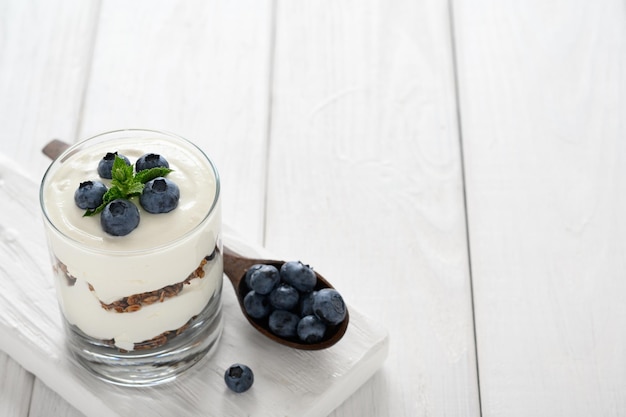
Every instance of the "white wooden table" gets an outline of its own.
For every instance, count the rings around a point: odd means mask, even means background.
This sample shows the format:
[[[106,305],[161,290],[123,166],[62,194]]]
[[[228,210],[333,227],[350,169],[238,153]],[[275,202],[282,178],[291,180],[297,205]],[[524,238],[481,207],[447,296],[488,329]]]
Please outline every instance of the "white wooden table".
[[[418,0],[272,0],[135,0],[0,0],[0,153],[18,162],[37,180],[49,163],[39,150],[54,136],[71,142],[108,130],[130,127],[170,130],[193,140],[215,159],[224,181],[224,220],[250,240],[287,259],[305,259],[332,280],[356,308],[386,325],[391,341],[389,356],[382,369],[332,414],[336,416],[626,416],[626,7],[623,0],[574,1]],[[81,414],[4,353],[0,352],[0,416],[76,416]],[[15,261],[0,238],[0,285],[10,279],[1,265]],[[0,217],[0,236],[20,220]]]

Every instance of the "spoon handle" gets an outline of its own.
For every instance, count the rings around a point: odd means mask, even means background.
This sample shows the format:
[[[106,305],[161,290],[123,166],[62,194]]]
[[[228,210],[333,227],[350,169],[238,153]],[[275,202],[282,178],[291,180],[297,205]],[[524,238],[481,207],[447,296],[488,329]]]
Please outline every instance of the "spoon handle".
[[[53,161],[69,147],[70,145],[67,143],[58,139],[53,139],[47,144],[45,146],[42,150],[43,154],[49,157]]]

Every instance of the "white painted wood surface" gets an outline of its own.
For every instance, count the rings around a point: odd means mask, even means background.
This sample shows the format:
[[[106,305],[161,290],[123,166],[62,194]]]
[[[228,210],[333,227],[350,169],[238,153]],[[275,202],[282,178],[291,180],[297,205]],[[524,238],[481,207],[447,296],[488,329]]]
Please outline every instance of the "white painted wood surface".
[[[478,356],[483,413],[487,416],[620,416],[626,414],[626,223],[623,219],[626,208],[626,3],[621,1],[536,1],[514,2],[488,1],[459,1],[455,13],[463,137],[465,151],[469,225],[475,297]]]
[[[28,164],[28,170],[40,178],[50,162],[40,151],[41,147],[54,136],[75,139],[80,118],[82,99],[88,78],[94,30],[98,16],[98,1],[57,0],[26,2],[10,0],[1,0],[0,8],[0,150],[21,163]]]
[[[369,414],[395,416],[438,415],[477,416],[478,399],[464,215],[461,164],[457,124],[448,7],[446,1],[414,1],[360,0],[344,2],[329,1],[281,2],[277,8],[273,100],[270,142],[266,246],[290,258],[302,257],[332,276],[335,282],[359,306],[390,324],[391,352],[382,381],[390,394],[369,393],[381,409]],[[403,389],[401,385],[413,387],[400,402],[392,392]],[[359,415],[353,411],[342,415]]]
[[[227,188],[224,217],[253,244],[262,244],[278,256],[303,258],[332,279],[357,309],[380,319],[390,331],[390,353],[382,370],[333,412],[332,416],[618,416],[626,414],[626,319],[623,309],[626,235],[621,215],[626,207],[625,182],[626,11],[622,0],[531,1],[451,0],[452,14],[447,0],[238,1],[0,0],[0,153],[25,166],[36,179],[48,163],[38,150],[53,136],[72,141],[113,128],[140,127],[172,130],[194,140],[215,158]],[[0,351],[0,416],[82,415]],[[464,193],[467,199],[470,259],[466,243]],[[473,339],[473,305],[476,318],[477,344]],[[0,262],[6,262],[10,254],[0,251]],[[12,224],[11,219],[0,219],[2,228]],[[455,61],[459,100],[455,96]]]
[[[5,416],[24,416],[28,415],[31,401],[31,395],[33,388],[34,376],[28,372],[4,352],[0,352],[0,369],[2,372],[2,378],[0,378],[0,415]]]

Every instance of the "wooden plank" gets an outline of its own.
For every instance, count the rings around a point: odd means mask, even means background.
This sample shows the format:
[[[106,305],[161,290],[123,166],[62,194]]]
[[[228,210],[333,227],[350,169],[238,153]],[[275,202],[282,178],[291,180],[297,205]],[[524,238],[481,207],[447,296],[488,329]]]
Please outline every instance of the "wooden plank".
[[[64,0],[53,0],[45,2],[25,2],[17,0],[0,2],[0,94],[0,150],[26,168],[37,177],[41,177],[50,162],[39,152],[43,145],[53,137],[74,138],[82,100],[83,91],[88,70],[98,5],[98,1]]]
[[[626,222],[622,221],[626,208],[626,125],[623,121],[626,110],[626,4],[622,1],[541,1],[513,2],[457,0],[454,8],[467,189],[483,416],[617,416],[626,414],[626,315],[623,307],[626,290]]]
[[[302,259],[331,279],[351,303],[388,325],[392,342],[389,359],[383,371],[334,415],[378,415],[401,416],[430,415],[475,416],[479,413],[469,276],[465,230],[461,164],[457,125],[448,7],[446,1],[354,1],[278,2],[267,211],[267,247],[289,259]]]
[[[255,242],[262,241],[268,93],[269,51],[271,20],[271,0],[248,0],[235,3],[224,0],[214,1],[194,0],[165,1],[143,0],[130,3],[122,0],[103,0],[92,72],[89,82],[80,136],[84,137],[110,130],[125,128],[146,128],[172,131],[188,138],[200,146],[215,161],[222,178],[224,219]]]
[[[25,417],[29,416],[29,411],[30,395],[33,389],[34,377],[12,359],[4,352],[0,351],[0,415],[4,416]]]

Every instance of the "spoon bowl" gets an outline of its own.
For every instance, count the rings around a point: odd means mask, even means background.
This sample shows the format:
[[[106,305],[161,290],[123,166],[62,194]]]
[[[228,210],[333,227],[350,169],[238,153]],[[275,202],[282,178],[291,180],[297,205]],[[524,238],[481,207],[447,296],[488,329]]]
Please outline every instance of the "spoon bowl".
[[[263,259],[258,259],[243,257],[224,245],[223,250],[223,258],[224,274],[228,277],[232,284],[241,310],[244,316],[255,329],[273,341],[292,348],[304,350],[320,350],[328,348],[337,343],[343,336],[347,329],[349,321],[349,314],[346,307],[346,315],[343,321],[336,325],[328,325],[324,339],[315,343],[307,343],[301,342],[295,338],[283,338],[274,334],[270,331],[267,318],[263,319],[256,319],[249,316],[244,306],[244,297],[250,291],[245,282],[246,271],[254,265],[259,264],[274,265],[278,270],[286,262],[282,261]],[[45,155],[54,160],[70,146],[66,143],[55,138],[45,146],[42,151]],[[314,291],[326,288],[333,288],[331,284],[320,274],[315,271],[317,281]]]
[[[342,322],[336,325],[328,326],[324,339],[316,343],[303,343],[294,338],[283,338],[272,333],[269,329],[267,318],[261,319],[256,319],[249,316],[244,307],[244,297],[250,291],[245,282],[246,271],[255,264],[261,264],[272,265],[279,269],[286,262],[282,261],[263,259],[257,259],[244,257],[225,246],[223,250],[224,266],[224,272],[231,282],[235,291],[241,310],[243,314],[252,326],[267,337],[276,342],[294,348],[304,350],[319,350],[327,348],[338,342],[343,336],[347,329],[349,321],[349,314],[346,309],[346,316]],[[325,288],[333,288],[331,284],[322,276],[318,273],[314,271],[317,277],[317,282],[315,291]]]

